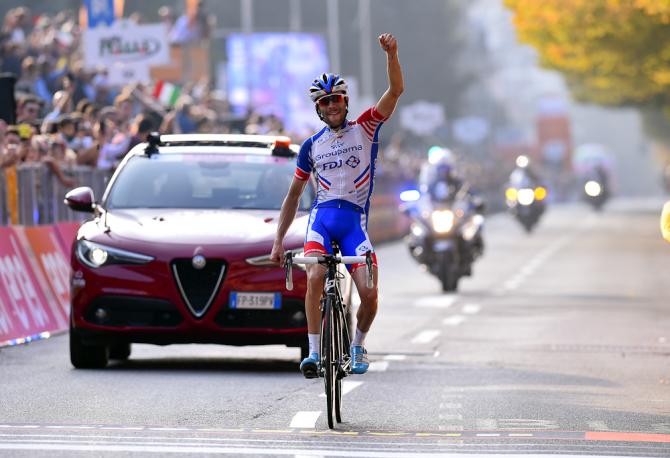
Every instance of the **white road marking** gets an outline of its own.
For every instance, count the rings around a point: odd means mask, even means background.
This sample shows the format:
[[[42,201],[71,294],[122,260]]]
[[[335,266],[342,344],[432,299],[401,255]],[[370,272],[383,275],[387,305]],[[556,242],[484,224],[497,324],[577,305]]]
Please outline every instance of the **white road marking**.
[[[401,354],[392,354],[384,356],[384,359],[390,361],[402,361],[406,359],[407,357],[407,355]]]
[[[604,421],[590,421],[587,423],[589,428],[596,431],[611,431],[608,427]]]
[[[363,382],[359,381],[343,381],[342,384],[342,394],[343,396],[347,394],[353,390],[363,384]],[[322,397],[326,397],[325,393],[322,393],[318,396]]]
[[[454,421],[454,420],[458,421],[462,421],[463,419],[463,415],[461,414],[445,414],[441,413],[437,415],[440,420]]]
[[[156,427],[152,428],[148,428],[149,430],[154,431],[189,431],[189,428],[178,428],[160,427]]]
[[[465,304],[462,308],[462,312],[466,314],[472,315],[477,313],[481,310],[481,306],[477,304]]]
[[[444,403],[440,403],[439,409],[461,409],[462,407],[462,403],[456,402],[446,402]]]
[[[142,430],[145,428],[141,427],[101,427],[98,429],[103,430]]]
[[[448,317],[443,320],[443,324],[449,326],[455,326],[459,325],[465,321],[466,317],[462,315],[453,315]]]
[[[504,283],[502,288],[505,290],[516,290],[520,285],[528,276],[533,274],[536,270],[558,251],[577,237],[579,231],[577,231],[563,236],[535,255],[527,264],[520,268],[518,273]],[[581,226],[582,229],[588,226],[588,223]]]
[[[434,339],[440,334],[440,330],[426,330],[421,332],[411,340],[412,343],[419,344],[423,344],[431,342]]]
[[[309,429],[314,428],[316,423],[318,419],[321,414],[321,411],[300,411],[295,414],[291,421],[289,428],[300,428]]]
[[[477,419],[476,422],[476,428],[482,430],[493,430],[497,429],[497,422],[493,419]]]
[[[5,428],[14,428],[29,429],[40,428],[40,426],[38,425],[0,425],[0,427]]]
[[[389,361],[376,361],[370,363],[368,371],[371,372],[382,372],[387,370],[389,365]]]
[[[436,295],[432,296],[425,296],[415,301],[413,305],[417,307],[436,308],[447,308],[451,306],[457,299],[456,295]]]
[[[515,277],[510,280],[506,281],[504,284],[504,288],[507,290],[512,290],[517,289],[521,281],[522,280],[517,277]]]
[[[217,454],[236,455],[277,456],[300,455],[304,453],[304,448],[290,448],[282,449],[274,447],[245,447],[223,446],[162,445],[106,444],[69,444],[16,443],[12,444],[0,444],[0,450],[37,450],[93,452],[107,453],[112,452],[131,452],[141,454],[152,453],[165,454],[170,453],[193,454],[208,454],[213,455]],[[346,450],[325,447],[323,448],[310,450],[311,456],[337,456],[357,458],[396,458],[400,456],[404,458],[421,458],[456,457],[454,453],[446,454],[442,452],[436,453],[400,451],[396,450],[383,451],[371,450]],[[557,455],[551,453],[533,454],[537,458],[553,458]],[[490,457],[501,457],[520,458],[527,455],[507,455],[495,454]],[[562,458],[583,458],[583,455],[561,455]],[[461,429],[449,431],[463,431]]]

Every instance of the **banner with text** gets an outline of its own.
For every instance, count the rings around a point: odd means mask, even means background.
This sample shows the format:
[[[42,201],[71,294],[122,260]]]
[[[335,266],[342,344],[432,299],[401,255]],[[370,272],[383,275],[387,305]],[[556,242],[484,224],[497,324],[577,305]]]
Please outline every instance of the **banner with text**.
[[[86,29],[83,33],[82,45],[85,67],[92,69],[105,68],[108,72],[109,82],[114,85],[120,85],[138,81],[146,81],[149,76],[149,70],[151,66],[166,64],[170,61],[170,48],[168,38],[168,31],[165,24],[137,24],[131,21],[116,21],[109,27],[98,27],[91,29]]]
[[[48,302],[32,269],[31,264],[21,244],[20,239],[13,228],[0,227],[0,342],[38,334],[47,331],[55,331],[63,329],[62,317],[55,316],[48,306]]]

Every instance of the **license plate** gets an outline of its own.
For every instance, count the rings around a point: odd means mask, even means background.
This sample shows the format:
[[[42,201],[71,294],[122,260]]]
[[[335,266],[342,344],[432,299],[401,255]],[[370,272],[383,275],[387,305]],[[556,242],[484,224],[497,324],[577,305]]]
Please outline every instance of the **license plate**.
[[[281,309],[281,293],[252,293],[232,292],[230,296],[230,309]]]

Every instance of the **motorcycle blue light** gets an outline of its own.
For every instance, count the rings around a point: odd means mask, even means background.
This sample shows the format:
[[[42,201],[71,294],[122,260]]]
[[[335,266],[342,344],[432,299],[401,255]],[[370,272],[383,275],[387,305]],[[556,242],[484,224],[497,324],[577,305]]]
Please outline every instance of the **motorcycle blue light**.
[[[419,200],[420,196],[421,196],[419,191],[417,190],[407,190],[400,193],[400,200],[404,202],[413,202]]]

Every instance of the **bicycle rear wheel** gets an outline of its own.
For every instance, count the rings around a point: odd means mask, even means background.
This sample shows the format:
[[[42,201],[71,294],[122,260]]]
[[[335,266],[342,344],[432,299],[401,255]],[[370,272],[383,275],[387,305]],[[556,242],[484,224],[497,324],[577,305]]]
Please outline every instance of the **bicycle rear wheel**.
[[[327,298],[322,317],[322,336],[321,340],[322,346],[322,359],[324,367],[325,390],[327,401],[327,417],[329,429],[333,429],[336,416],[336,401],[337,395],[336,391],[338,370],[337,353],[337,348],[335,335],[335,316],[332,302],[332,298]]]

